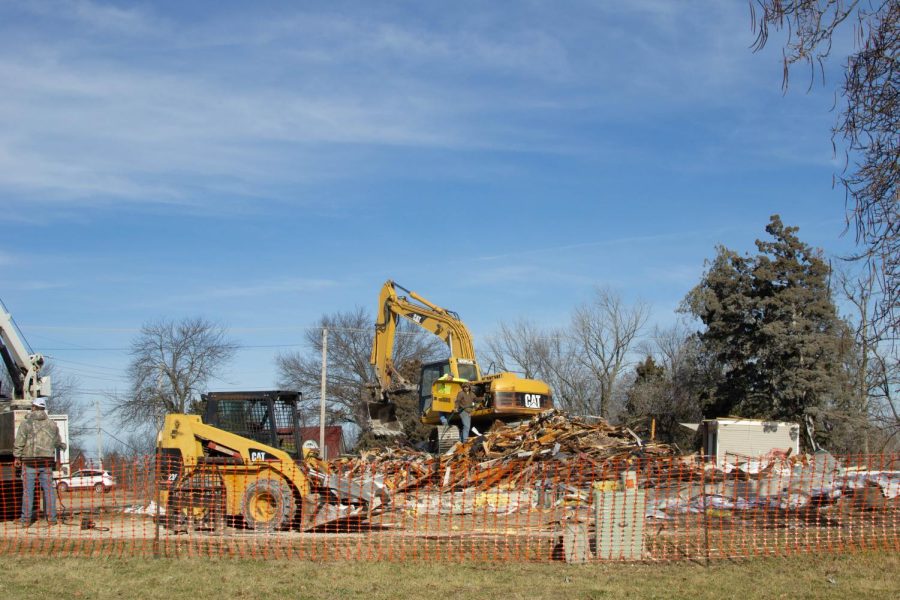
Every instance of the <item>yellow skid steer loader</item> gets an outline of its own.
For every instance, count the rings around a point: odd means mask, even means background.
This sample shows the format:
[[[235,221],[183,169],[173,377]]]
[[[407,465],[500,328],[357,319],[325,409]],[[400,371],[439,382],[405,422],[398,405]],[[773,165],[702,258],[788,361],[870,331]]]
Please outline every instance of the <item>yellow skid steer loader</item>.
[[[186,531],[192,529],[220,532],[229,523],[264,532],[296,528],[306,530],[323,527],[360,526],[386,506],[390,499],[384,486],[373,480],[350,480],[330,474],[327,465],[300,439],[297,412],[299,392],[221,392],[204,395],[206,406],[205,419],[198,415],[168,414],[157,440],[157,478],[160,508],[165,511],[165,521],[172,529]]]

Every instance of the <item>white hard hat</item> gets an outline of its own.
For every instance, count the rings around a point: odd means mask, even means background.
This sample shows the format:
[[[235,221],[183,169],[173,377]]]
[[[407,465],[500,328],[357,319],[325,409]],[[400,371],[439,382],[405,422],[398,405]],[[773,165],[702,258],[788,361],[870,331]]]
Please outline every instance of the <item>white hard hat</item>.
[[[305,450],[319,450],[319,446],[318,443],[313,440],[308,440],[304,442],[303,441],[302,448]]]
[[[32,403],[33,406],[36,406],[42,409],[46,409],[47,402],[47,398],[42,396],[34,399]]]

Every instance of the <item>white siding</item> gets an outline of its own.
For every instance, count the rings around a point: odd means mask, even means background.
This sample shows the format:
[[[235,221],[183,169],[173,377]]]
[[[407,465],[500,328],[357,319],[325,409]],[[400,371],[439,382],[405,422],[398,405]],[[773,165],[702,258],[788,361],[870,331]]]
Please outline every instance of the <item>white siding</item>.
[[[743,421],[718,420],[709,430],[717,432],[716,463],[735,462],[735,455],[747,457],[759,457],[775,449],[784,450],[791,449],[795,453],[799,451],[799,444],[798,425],[791,423],[777,423],[747,420]],[[790,439],[792,427],[795,431],[794,439]]]

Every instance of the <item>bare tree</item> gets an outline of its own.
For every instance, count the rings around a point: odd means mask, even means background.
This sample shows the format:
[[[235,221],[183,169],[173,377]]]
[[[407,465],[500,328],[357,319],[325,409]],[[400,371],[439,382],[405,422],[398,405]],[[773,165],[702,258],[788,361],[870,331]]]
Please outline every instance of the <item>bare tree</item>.
[[[155,454],[157,430],[155,426],[146,426],[125,433],[104,431],[106,443],[104,443],[104,457],[108,457],[114,454],[130,462],[140,461]]]
[[[692,445],[694,434],[681,426],[680,422],[690,422],[702,419],[702,404],[699,400],[702,388],[707,385],[704,366],[698,340],[681,324],[668,328],[655,327],[650,337],[638,346],[640,352],[646,356],[645,361],[637,366],[634,379],[627,393],[626,421],[631,428],[646,434],[651,428],[652,419],[656,421],[656,435],[661,440],[675,443],[686,450]]]
[[[124,423],[132,428],[154,422],[166,413],[184,413],[194,411],[207,383],[235,353],[236,345],[227,338],[225,328],[198,317],[179,321],[165,320],[145,324],[131,346],[131,361],[127,371],[132,385],[129,396],[120,400],[117,412]]]
[[[877,347],[873,350],[870,362],[871,382],[870,393],[871,403],[870,408],[872,417],[884,434],[884,441],[882,445],[896,450],[900,445],[900,397],[900,361],[895,353],[889,355],[883,347]]]
[[[61,372],[49,358],[42,369],[42,375],[50,375],[52,383],[52,394],[48,407],[48,412],[52,414],[63,414],[68,415],[69,431],[69,445],[75,448],[80,448],[84,436],[87,431],[88,412],[86,407],[79,397],[80,393],[80,382],[78,378],[72,375]]]
[[[631,306],[626,306],[621,296],[607,288],[597,288],[593,301],[576,308],[572,319],[570,334],[577,350],[573,354],[576,361],[589,372],[597,382],[599,394],[588,408],[605,419],[610,416],[617,380],[629,364],[630,353],[649,316],[649,306],[639,302]]]
[[[877,338],[895,341],[900,333],[900,197],[897,186],[900,175],[900,70],[897,59],[900,48],[900,3],[895,0],[753,0],[750,4],[753,21],[758,34],[755,49],[762,49],[768,41],[769,27],[788,30],[783,59],[783,87],[788,85],[790,67],[798,62],[810,66],[811,84],[833,50],[832,39],[835,34],[849,26],[853,27],[855,47],[847,60],[844,80],[838,91],[844,102],[837,122],[832,129],[832,140],[835,145],[842,143],[847,157],[845,170],[838,178],[845,189],[848,221],[855,224],[857,241],[865,248],[855,258],[866,262],[877,273],[878,297],[870,320]]]
[[[553,392],[555,406],[563,410],[580,415],[594,414],[595,399],[600,395],[599,383],[577,357],[580,348],[568,329],[549,331],[539,346],[541,357],[541,379],[547,382]]]
[[[900,363],[897,346],[872,336],[871,322],[877,274],[868,264],[861,275],[854,276],[845,270],[837,273],[836,278],[842,294],[854,311],[847,319],[853,328],[855,352],[851,353],[854,363],[849,366],[854,384],[850,394],[851,400],[845,408],[849,414],[842,415],[844,422],[854,426],[849,428],[852,434],[861,433],[864,440],[864,448],[867,453],[872,449],[869,442],[871,430],[875,425],[880,429],[885,442],[890,442],[900,431],[900,419],[896,391],[900,385]]]
[[[501,323],[497,333],[488,337],[486,341],[487,350],[484,354],[495,368],[487,370],[512,371],[521,371],[526,378],[537,378],[542,371],[546,358],[546,345],[545,334],[536,324],[524,319],[520,319],[511,324]],[[486,369],[487,365],[482,364],[482,369]]]
[[[276,358],[279,375],[278,385],[285,389],[294,389],[302,392],[304,401],[301,416],[307,424],[317,422],[320,396],[322,345],[322,328],[328,328],[327,408],[329,421],[335,423],[355,423],[363,432],[369,429],[367,409],[363,393],[366,385],[375,381],[375,374],[369,362],[373,343],[375,319],[366,311],[359,307],[352,311],[323,316],[316,327],[306,333],[307,351],[281,354]],[[446,355],[446,350],[440,339],[404,321],[399,321],[394,346],[394,364],[402,371],[414,360],[425,362]],[[414,380],[418,374],[409,373]]]
[[[521,372],[527,377],[544,381],[551,388],[555,407],[576,414],[587,414],[591,412],[592,401],[599,394],[597,382],[590,373],[575,356],[578,350],[573,337],[567,329],[544,329],[529,321],[521,319],[511,324],[500,323],[500,332],[488,337],[486,356],[499,370]]]
[[[640,303],[627,308],[619,295],[605,289],[598,289],[593,301],[575,309],[569,327],[556,330],[543,330],[535,324],[526,320],[519,320],[511,324],[501,323],[498,333],[488,337],[486,356],[502,370],[522,372],[526,377],[542,380],[551,387],[556,407],[575,414],[595,414],[608,418],[616,398],[622,399],[616,387],[620,376],[628,364],[628,354],[649,314],[646,306]]]

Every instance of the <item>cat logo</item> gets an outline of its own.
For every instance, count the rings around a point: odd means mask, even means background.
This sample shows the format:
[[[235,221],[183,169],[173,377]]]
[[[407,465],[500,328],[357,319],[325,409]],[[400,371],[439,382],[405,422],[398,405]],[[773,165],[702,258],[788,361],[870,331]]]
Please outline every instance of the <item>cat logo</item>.
[[[526,408],[540,408],[542,399],[540,394],[524,394],[524,402]]]

